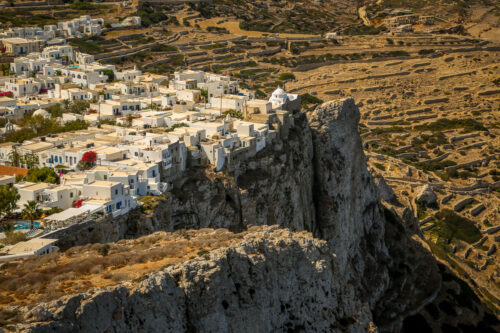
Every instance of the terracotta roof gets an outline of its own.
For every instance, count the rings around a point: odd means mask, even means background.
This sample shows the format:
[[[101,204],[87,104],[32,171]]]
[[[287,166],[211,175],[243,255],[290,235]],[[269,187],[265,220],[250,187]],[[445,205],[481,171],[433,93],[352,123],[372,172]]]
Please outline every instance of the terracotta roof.
[[[11,175],[9,176],[17,175],[21,175],[26,176],[28,172],[28,169],[17,167],[12,166],[0,165],[0,175]]]

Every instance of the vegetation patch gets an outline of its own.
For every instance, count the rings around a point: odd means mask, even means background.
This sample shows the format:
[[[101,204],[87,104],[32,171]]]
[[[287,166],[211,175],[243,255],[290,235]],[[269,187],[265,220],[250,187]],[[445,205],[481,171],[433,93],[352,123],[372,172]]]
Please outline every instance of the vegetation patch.
[[[483,124],[482,124],[476,120],[472,119],[447,119],[443,118],[434,122],[415,126],[415,129],[419,131],[423,131],[427,130],[436,132],[439,131],[462,128],[464,133],[468,132],[477,131],[485,131],[486,129]]]
[[[456,213],[453,210],[445,209],[435,214],[436,228],[431,229],[431,233],[437,238],[438,242],[443,242],[448,244],[456,240],[464,241],[470,244],[474,243],[480,240],[482,236],[480,230],[476,227],[472,221]]]
[[[97,54],[103,52],[103,48],[99,45],[95,43],[90,42],[86,40],[75,38],[76,39],[71,39],[69,42],[70,46],[77,47],[81,52],[91,54]]]

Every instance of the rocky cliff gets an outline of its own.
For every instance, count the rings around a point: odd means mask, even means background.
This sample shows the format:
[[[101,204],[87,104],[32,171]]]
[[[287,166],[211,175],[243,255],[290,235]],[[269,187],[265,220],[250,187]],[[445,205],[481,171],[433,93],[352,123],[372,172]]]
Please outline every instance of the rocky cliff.
[[[141,217],[136,215],[87,230],[81,229],[70,245],[90,241],[116,241],[122,237],[139,235],[158,230],[172,231],[178,229],[223,228],[238,232],[251,225],[276,225],[294,231],[307,230],[320,240],[299,240],[290,234],[271,246],[266,239],[255,239],[211,255],[211,260],[191,262],[160,272],[132,290],[122,286],[90,295],[77,295],[42,307],[33,314],[38,321],[50,322],[32,330],[42,332],[51,330],[64,331],[198,331],[203,332],[228,331],[343,331],[360,332],[378,328],[382,331],[400,331],[404,319],[419,312],[440,294],[442,278],[436,262],[414,233],[413,217],[407,213],[401,218],[381,204],[377,189],[367,169],[358,129],[359,112],[352,98],[326,103],[306,114],[295,114],[295,125],[286,138],[276,140],[251,160],[240,163],[234,174],[214,173],[204,168],[190,169],[149,217]]]

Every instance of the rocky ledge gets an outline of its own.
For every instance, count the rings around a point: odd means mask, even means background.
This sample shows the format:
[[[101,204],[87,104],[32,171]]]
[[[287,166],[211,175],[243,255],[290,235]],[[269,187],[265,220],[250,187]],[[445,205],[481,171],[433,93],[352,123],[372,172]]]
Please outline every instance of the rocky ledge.
[[[294,126],[285,138],[279,138],[250,160],[241,162],[234,173],[214,173],[205,168],[191,169],[147,217],[135,212],[126,218],[77,229],[74,233],[65,235],[65,247],[92,242],[108,242],[161,230],[220,228],[240,232],[252,225],[262,226],[245,236],[243,242],[210,252],[206,258],[192,260],[158,271],[136,286],[126,284],[67,297],[20,310],[27,322],[22,329],[40,332],[51,331],[110,331],[267,332],[271,331],[362,332],[373,330],[392,332],[411,332],[414,323],[430,317],[426,312],[436,299],[448,299],[449,290],[445,289],[443,270],[425,247],[412,212],[406,208],[400,213],[381,204],[379,191],[367,169],[366,161],[357,127],[360,115],[353,98],[326,103],[307,113],[294,114]],[[467,325],[479,325],[485,313],[484,307],[478,302],[470,306],[468,318],[476,318]],[[287,230],[271,228],[265,225],[276,225]],[[455,295],[463,295],[463,287]],[[487,326],[498,325],[489,320]]]

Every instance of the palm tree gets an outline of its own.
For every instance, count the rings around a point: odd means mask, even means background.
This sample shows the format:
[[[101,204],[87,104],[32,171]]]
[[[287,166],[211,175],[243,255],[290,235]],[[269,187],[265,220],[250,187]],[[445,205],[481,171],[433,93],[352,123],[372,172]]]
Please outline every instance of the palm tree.
[[[38,203],[35,201],[28,201],[25,205],[24,203],[24,208],[22,212],[22,216],[24,219],[28,219],[30,222],[30,229],[31,231],[34,227],[34,220],[39,218],[42,214],[42,210],[38,208]]]

